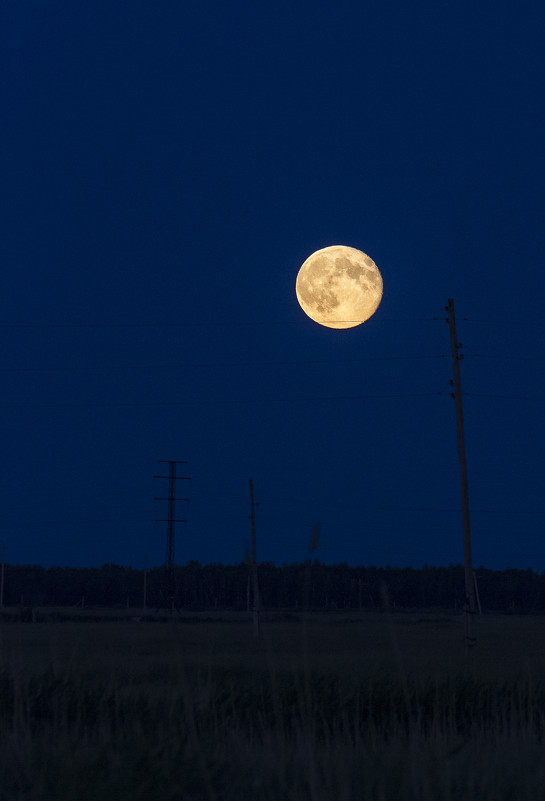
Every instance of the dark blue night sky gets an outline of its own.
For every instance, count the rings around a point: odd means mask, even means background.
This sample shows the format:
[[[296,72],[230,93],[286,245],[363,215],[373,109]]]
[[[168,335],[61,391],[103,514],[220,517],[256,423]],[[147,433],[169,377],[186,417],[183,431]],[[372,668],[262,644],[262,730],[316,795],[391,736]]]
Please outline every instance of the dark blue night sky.
[[[537,2],[423,0],[419,2],[235,2],[19,0],[2,9],[3,108],[1,349],[2,398],[1,539],[7,562],[48,565],[159,564],[165,559],[165,505],[152,499],[167,487],[151,477],[164,470],[161,459],[187,460],[191,500],[176,539],[176,562],[241,562],[250,539],[248,479],[254,478],[259,561],[304,561],[314,524],[321,524],[318,559],[355,565],[444,565],[463,561],[455,415],[446,303],[455,298],[462,364],[474,566],[545,569],[544,432],[545,397],[543,316],[545,233],[544,6]],[[319,326],[303,315],[294,292],[299,265],[315,250],[337,242],[359,248],[373,257],[384,277],[384,298],[373,319],[344,332]]]

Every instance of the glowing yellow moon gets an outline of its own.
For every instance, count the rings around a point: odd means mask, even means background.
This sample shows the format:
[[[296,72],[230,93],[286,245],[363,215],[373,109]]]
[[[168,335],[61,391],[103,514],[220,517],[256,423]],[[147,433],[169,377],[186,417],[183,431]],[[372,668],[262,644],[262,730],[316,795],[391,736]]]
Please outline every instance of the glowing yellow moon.
[[[296,285],[296,292],[299,303],[306,314],[317,323],[327,327],[339,329],[349,328],[359,325],[371,317],[379,306],[383,292],[382,276],[373,260],[363,252],[354,248],[342,245],[333,245],[314,252],[302,265],[297,276]]]

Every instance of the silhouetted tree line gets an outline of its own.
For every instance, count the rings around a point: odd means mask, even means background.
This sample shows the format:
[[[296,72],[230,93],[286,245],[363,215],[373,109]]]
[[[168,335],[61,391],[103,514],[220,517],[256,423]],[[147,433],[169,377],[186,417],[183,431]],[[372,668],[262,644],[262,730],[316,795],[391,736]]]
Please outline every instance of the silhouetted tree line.
[[[265,609],[364,609],[385,607],[462,609],[464,598],[464,572],[462,564],[443,567],[425,566],[421,569],[385,567],[350,567],[345,563],[328,565],[310,560],[305,563],[287,564],[259,563],[258,571],[262,604]],[[44,567],[7,564],[5,568],[4,606],[74,606],[80,604],[96,607],[143,607],[145,583],[147,607],[151,609],[160,605],[165,576],[163,568],[147,569],[144,583],[144,571],[108,563],[99,568]],[[197,610],[220,609],[244,610],[252,603],[248,564],[244,562],[237,565],[207,564],[192,561],[174,569],[178,608]],[[545,573],[517,569],[491,570],[481,567],[476,572],[483,611],[545,611]]]

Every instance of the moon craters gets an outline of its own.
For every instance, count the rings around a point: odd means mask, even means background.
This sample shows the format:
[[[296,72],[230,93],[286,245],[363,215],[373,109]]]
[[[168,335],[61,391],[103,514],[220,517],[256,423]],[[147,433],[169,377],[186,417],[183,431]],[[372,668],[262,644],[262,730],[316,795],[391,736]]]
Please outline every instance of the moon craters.
[[[347,246],[335,245],[316,251],[303,264],[297,277],[296,292],[300,304],[307,315],[323,326],[335,328],[346,328],[356,326],[368,319],[376,310],[382,297],[383,285],[381,275],[373,260],[361,251]]]

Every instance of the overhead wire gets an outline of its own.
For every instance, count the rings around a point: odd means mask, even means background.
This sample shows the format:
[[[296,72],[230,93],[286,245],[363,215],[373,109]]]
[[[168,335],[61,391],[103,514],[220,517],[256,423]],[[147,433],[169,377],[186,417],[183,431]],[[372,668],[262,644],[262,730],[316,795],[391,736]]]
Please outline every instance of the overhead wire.
[[[516,355],[518,356],[510,355],[492,355],[477,353],[472,353],[472,357],[483,359],[497,360],[502,361],[545,361],[545,356],[526,356]]]
[[[428,512],[441,513],[443,512],[460,514],[460,507],[441,507],[390,505],[386,506],[382,505],[358,505],[341,503],[337,504],[329,502],[325,504],[320,503],[320,508],[329,508],[334,510],[343,509],[354,511],[393,511]],[[545,509],[530,510],[516,509],[484,509],[471,507],[471,513],[494,514],[523,514],[538,515],[545,514]],[[312,503],[303,499],[287,498],[279,498],[269,499],[260,497],[260,503],[270,503],[275,505],[282,504],[309,505]]]
[[[125,322],[119,321],[103,322],[0,322],[0,329],[17,329],[78,328],[82,329],[91,328],[168,328],[250,326],[286,326],[309,325],[309,320],[304,318],[295,320],[221,320],[215,319],[203,321],[190,321],[186,320],[176,322],[154,321],[133,321]],[[456,314],[456,322],[468,322],[482,324],[499,325],[542,326],[541,320],[535,318],[524,320],[515,320],[506,318],[496,319],[486,319],[470,317]],[[380,317],[380,323],[394,323],[429,322],[444,321],[448,319],[443,313],[439,315],[415,317]],[[349,320],[343,321],[335,320],[330,322],[362,323],[360,320]]]
[[[478,398],[501,399],[532,401],[545,402],[545,396],[534,396],[524,395],[504,394],[480,393],[464,392],[464,395],[471,397]]]
[[[331,364],[352,364],[371,361],[403,361],[439,359],[445,359],[447,354],[434,354],[432,355],[413,355],[360,357],[355,359],[303,359],[268,361],[263,360],[257,361],[223,362],[191,362],[166,365],[156,364],[97,365],[85,366],[78,365],[56,366],[8,367],[0,367],[1,372],[47,372],[121,370],[162,370],[185,369],[195,367],[254,367],[296,365],[306,364],[310,365]]]
[[[542,323],[539,319],[519,320],[512,320],[504,318],[500,319],[479,319],[477,318],[456,316],[456,321],[470,322],[483,324],[514,325],[519,325],[523,326],[528,325],[530,326],[535,325],[542,325]]]
[[[433,397],[443,394],[439,392],[429,392],[427,393],[400,393],[347,396],[323,396],[280,398],[253,398],[231,399],[214,399],[208,398],[202,399],[177,401],[123,402],[65,402],[43,403],[0,403],[0,408],[19,408],[26,409],[49,408],[101,408],[176,407],[209,404],[222,404],[297,403],[302,403],[330,401],[388,399],[411,398]]]
[[[58,323],[20,323],[0,323],[0,329],[73,328],[166,328],[244,326],[284,326],[309,325],[308,319],[276,321],[257,320],[253,321],[245,320],[225,321],[215,320],[196,322],[191,321],[175,322],[118,322],[102,323],[98,322],[84,323]],[[413,318],[381,318],[381,322],[427,322],[441,320],[443,317],[417,317]],[[361,323],[360,320],[343,321],[335,320],[335,323],[344,322]]]
[[[146,523],[154,522],[155,509],[137,512],[130,512],[106,517],[94,518],[72,516],[68,518],[52,519],[37,518],[33,520],[17,520],[17,525],[28,527],[56,525],[60,526],[79,525],[91,525],[109,522],[117,522],[128,517],[137,518]],[[319,504],[320,512],[325,509],[370,512],[395,512],[459,514],[460,508],[436,507],[388,506],[367,505],[365,507],[346,504],[329,504]],[[523,516],[538,516],[545,515],[545,509],[491,509],[471,508],[471,515],[483,514]],[[238,521],[242,522],[248,518],[244,511],[228,513],[222,512],[214,513],[202,512],[197,508],[192,508],[191,519],[212,519]],[[273,508],[279,505],[300,505],[315,506],[313,502],[275,499],[274,504],[270,501],[261,499],[259,504],[266,509],[265,504],[270,503]],[[285,516],[263,510],[258,517],[264,521],[270,521],[285,522]],[[528,537],[536,534],[528,533]],[[517,533],[511,536],[521,536]],[[489,534],[481,531],[480,534]],[[411,530],[422,530],[419,528]]]
[[[77,328],[83,329],[92,328],[202,328],[240,326],[246,327],[259,326],[309,326],[309,320],[305,318],[294,320],[220,320],[216,319],[200,321],[186,320],[176,322],[154,321],[137,321],[123,322],[119,320],[111,322],[4,322],[0,323],[0,330],[18,329]],[[456,323],[465,322],[491,325],[542,326],[541,320],[536,318],[525,320],[513,320],[504,317],[500,319],[484,319],[456,314]],[[444,322],[449,319],[443,314],[430,316],[416,317],[380,317],[380,323]],[[361,320],[333,320],[324,322],[361,324]]]

